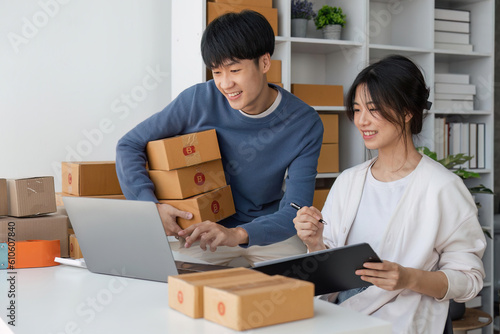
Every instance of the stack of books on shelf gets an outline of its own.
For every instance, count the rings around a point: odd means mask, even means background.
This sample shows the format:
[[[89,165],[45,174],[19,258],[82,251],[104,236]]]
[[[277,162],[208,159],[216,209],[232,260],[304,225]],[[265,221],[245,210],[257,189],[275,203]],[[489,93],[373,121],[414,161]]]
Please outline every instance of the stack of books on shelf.
[[[470,169],[485,168],[485,123],[461,122],[448,121],[443,117],[435,117],[435,150],[437,155],[437,159],[443,159],[449,155],[464,154],[472,157],[472,159],[461,166],[463,168]]]
[[[436,73],[435,76],[435,95],[434,108],[441,111],[470,111],[474,110],[473,100],[476,93],[476,86],[470,83],[470,76],[466,74]]]
[[[465,52],[473,52],[473,46],[470,42],[470,11],[457,10],[443,9],[435,8],[435,48]]]

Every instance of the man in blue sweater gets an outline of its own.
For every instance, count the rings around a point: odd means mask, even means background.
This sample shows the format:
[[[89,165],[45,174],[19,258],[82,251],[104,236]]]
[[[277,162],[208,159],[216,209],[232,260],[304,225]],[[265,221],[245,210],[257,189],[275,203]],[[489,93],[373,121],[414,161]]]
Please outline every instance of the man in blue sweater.
[[[239,256],[246,257],[249,263],[304,252],[304,245],[297,240],[293,222],[296,213],[289,202],[311,206],[314,190],[317,163],[322,141],[323,127],[317,112],[289,92],[267,82],[266,74],[270,68],[275,39],[271,26],[263,16],[253,11],[245,11],[238,14],[234,13],[225,14],[210,23],[204,32],[201,43],[202,57],[207,67],[212,70],[214,79],[188,88],[161,111],[141,123],[119,140],[117,147],[117,172],[123,192],[128,199],[156,202],[167,235],[171,235],[185,239],[181,252],[215,263],[224,264]],[[217,223],[208,221],[196,224],[182,230],[176,222],[176,217],[193,218],[191,213],[180,211],[167,204],[159,204],[154,194],[154,186],[145,167],[147,159],[145,151],[146,145],[149,141],[216,128],[227,183],[231,185],[236,211],[234,215]],[[200,247],[191,247],[195,242]]]

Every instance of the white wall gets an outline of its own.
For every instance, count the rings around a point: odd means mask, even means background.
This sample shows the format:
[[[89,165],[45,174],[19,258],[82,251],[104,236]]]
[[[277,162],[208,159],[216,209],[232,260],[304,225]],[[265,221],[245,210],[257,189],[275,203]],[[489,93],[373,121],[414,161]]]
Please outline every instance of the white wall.
[[[71,161],[114,160],[117,140],[131,128],[150,115],[160,110],[170,102],[170,0],[24,0],[20,1],[0,0],[0,178],[11,178],[48,175],[55,176],[56,192],[61,188],[60,161]]]

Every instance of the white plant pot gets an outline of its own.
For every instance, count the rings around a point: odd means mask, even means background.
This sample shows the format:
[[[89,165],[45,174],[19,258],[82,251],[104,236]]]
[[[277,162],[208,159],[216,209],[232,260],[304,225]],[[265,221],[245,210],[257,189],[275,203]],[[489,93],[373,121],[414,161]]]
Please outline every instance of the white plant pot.
[[[336,25],[328,25],[322,28],[323,36],[324,39],[340,39],[341,37],[341,32],[342,26],[340,25],[334,24]]]

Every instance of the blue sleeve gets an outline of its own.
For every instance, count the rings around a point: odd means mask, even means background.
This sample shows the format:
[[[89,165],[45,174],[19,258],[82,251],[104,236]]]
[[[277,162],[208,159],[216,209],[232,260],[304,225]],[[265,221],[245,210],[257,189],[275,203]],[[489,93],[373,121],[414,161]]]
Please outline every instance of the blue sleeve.
[[[187,97],[191,95],[188,90],[179,96],[160,112],[153,115],[149,118],[139,124],[121,138],[118,142],[116,150],[116,169],[121,188],[126,198],[132,200],[138,200],[158,202],[154,192],[154,186],[149,177],[146,167],[147,156],[146,155],[146,146],[149,141],[161,139],[174,136],[183,133],[189,123],[189,118],[191,114],[189,110],[192,99]]]
[[[248,223],[240,226],[247,231],[249,238],[249,243],[243,247],[248,247],[254,245],[266,245],[282,241],[294,236],[296,232],[293,221],[296,215],[296,210],[290,206],[291,201],[303,206],[311,206],[313,200],[315,185],[315,180],[317,173],[317,164],[322,143],[323,133],[323,125],[318,115],[316,122],[315,120],[308,132],[310,135],[304,139],[307,143],[296,158],[292,162],[288,168],[288,173],[285,182],[286,187],[284,195],[279,206],[279,210],[272,214],[259,217]]]

